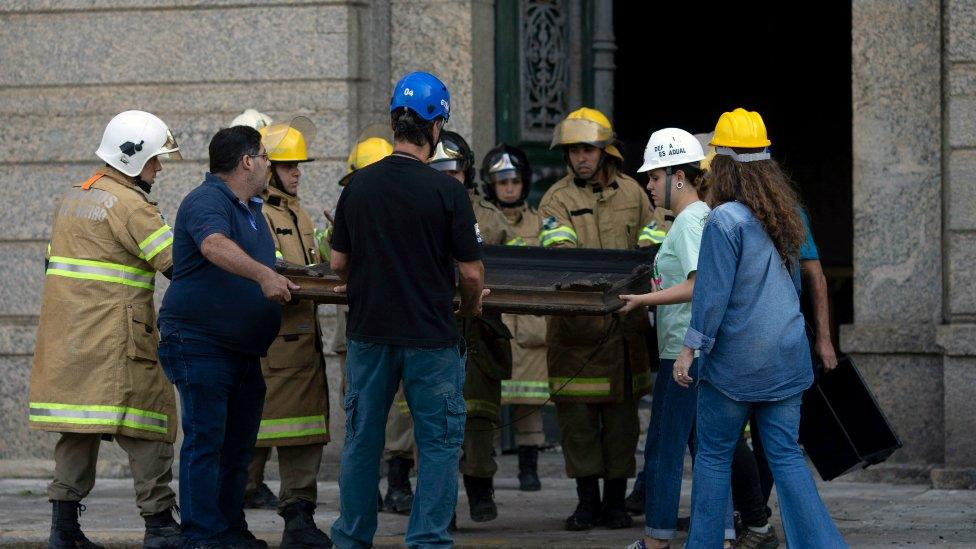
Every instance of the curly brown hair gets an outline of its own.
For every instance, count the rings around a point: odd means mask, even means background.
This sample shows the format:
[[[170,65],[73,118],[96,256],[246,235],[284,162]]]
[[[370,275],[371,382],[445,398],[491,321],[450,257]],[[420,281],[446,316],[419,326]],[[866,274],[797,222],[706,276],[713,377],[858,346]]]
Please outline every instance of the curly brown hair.
[[[707,176],[707,204],[713,208],[728,201],[737,201],[748,207],[760,222],[771,239],[784,262],[790,257],[796,256],[805,236],[806,230],[798,209],[799,203],[798,197],[789,180],[777,162],[771,159],[748,162],[739,162],[726,155],[716,155],[712,160]]]

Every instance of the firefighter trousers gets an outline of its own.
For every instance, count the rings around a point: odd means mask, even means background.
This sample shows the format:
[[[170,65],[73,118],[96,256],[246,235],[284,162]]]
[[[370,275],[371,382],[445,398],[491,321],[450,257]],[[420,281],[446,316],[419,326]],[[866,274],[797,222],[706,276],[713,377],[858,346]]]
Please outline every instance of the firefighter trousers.
[[[557,402],[556,409],[567,474],[570,478],[597,476],[607,479],[630,478],[635,474],[635,452],[639,437],[638,401],[628,396],[620,403],[591,403]]]
[[[323,444],[303,445],[277,447],[280,482],[279,499],[279,509],[299,500],[307,501],[313,503],[317,503],[317,478],[322,458]],[[247,493],[253,492],[264,480],[264,469],[271,452],[271,447],[257,447],[248,468]]]
[[[142,516],[148,516],[168,510],[177,504],[175,493],[170,486],[173,477],[172,468],[174,457],[174,448],[172,443],[140,439],[117,434],[112,437],[128,455],[136,496],[136,502]],[[47,492],[49,500],[68,501],[80,501],[89,494],[95,483],[97,458],[102,438],[102,434],[61,433],[54,451],[55,468],[52,482],[48,486]]]
[[[464,475],[483,478],[493,477],[497,470],[497,464],[493,456],[495,433],[499,424],[499,414],[501,394],[501,381],[487,376],[476,364],[468,363],[463,391],[467,412],[462,456],[460,470]]]
[[[538,405],[526,404],[513,404],[510,409],[515,437],[515,444],[518,446],[543,446],[545,443],[545,436],[543,430],[542,407]]]

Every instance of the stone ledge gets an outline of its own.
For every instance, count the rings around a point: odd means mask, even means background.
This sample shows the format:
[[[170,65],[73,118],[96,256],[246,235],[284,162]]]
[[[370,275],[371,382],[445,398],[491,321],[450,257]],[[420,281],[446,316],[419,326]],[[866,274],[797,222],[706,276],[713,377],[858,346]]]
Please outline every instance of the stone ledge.
[[[908,323],[904,324],[884,323],[857,323],[840,326],[840,349],[846,353],[901,354],[942,354],[943,350],[937,342],[936,334],[938,326],[934,324],[924,323]]]
[[[976,489],[976,469],[935,468],[931,472],[931,483],[933,488],[937,489],[968,490],[972,490]]]
[[[936,465],[928,464],[894,464],[884,463],[851,472],[843,476],[843,481],[879,483],[906,484],[929,484],[931,480],[931,473]]]
[[[951,324],[949,325],[943,325],[938,327],[936,337],[937,344],[943,349],[945,354],[951,356],[967,356],[976,357],[976,324]]]

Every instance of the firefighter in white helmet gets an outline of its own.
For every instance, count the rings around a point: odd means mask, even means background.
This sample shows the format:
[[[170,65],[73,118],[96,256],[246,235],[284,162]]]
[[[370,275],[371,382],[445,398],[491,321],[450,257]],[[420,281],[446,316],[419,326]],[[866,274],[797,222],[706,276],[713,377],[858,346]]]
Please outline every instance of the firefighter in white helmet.
[[[47,490],[54,509],[49,547],[100,548],[85,537],[77,521],[81,502],[93,488],[101,440],[113,438],[129,456],[138,506],[146,524],[145,547],[180,547],[181,531],[171,513],[177,502],[170,485],[177,424],[175,394],[157,361],[158,336],[153,298],[156,272],[171,273],[173,233],[149,195],[164,157],[179,158],[179,148],[166,124],[151,113],[133,110],[117,114],[106,127],[96,154],[105,163],[86,181],[73,184],[55,209],[30,386],[29,428],[60,433],[54,452],[54,477]]]

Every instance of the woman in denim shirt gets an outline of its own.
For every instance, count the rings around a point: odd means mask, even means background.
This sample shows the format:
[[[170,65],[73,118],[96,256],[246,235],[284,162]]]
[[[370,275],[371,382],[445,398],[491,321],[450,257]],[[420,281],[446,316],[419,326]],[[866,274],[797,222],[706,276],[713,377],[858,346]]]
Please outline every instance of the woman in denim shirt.
[[[656,306],[657,336],[661,364],[654,387],[652,410],[644,454],[645,496],[645,536],[627,549],[665,549],[676,535],[685,446],[694,454],[692,439],[697,403],[697,390],[681,388],[672,378],[672,367],[682,347],[691,316],[691,305],[703,228],[710,209],[698,195],[702,180],[701,162],[705,157],[701,144],[695,136],[681,129],[667,128],[652,133],[645,150],[644,163],[637,172],[648,172],[648,186],[655,203],[673,212],[675,219],[655,257],[652,282],[655,292],[639,295],[620,295],[624,305],[620,312],[627,312],[641,305]],[[725,537],[735,539],[731,506],[727,509]],[[698,375],[693,362],[691,375]]]
[[[713,209],[704,227],[693,299],[691,323],[673,370],[675,381],[686,388],[694,381],[689,373],[696,349],[700,352],[697,433],[698,446],[692,495],[692,523],[687,547],[713,549],[723,544],[723,512],[728,502],[732,453],[750,413],[754,413],[777,487],[782,520],[789,547],[833,548],[846,546],[820,498],[797,441],[802,393],[813,381],[810,352],[799,307],[799,268],[796,255],[805,235],[796,196],[776,162],[769,157],[765,127],[759,114],[738,109],[720,117],[712,143],[717,149],[708,175],[708,200]]]

